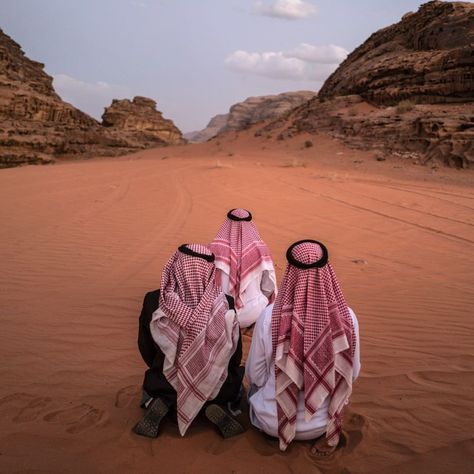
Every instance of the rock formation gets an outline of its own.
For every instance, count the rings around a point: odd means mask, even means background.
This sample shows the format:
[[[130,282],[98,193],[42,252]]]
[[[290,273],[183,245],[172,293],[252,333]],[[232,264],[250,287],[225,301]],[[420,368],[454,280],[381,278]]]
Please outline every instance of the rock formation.
[[[285,124],[281,121],[274,121],[267,129],[283,128],[282,136],[303,131],[312,132],[324,131],[342,140],[351,146],[377,150],[382,153],[406,153],[422,163],[435,162],[457,167],[469,167],[474,165],[474,4],[463,2],[448,2],[432,1],[421,6],[417,12],[406,14],[400,22],[376,32],[363,44],[353,51],[324,84],[317,97],[293,110]]]
[[[301,132],[317,133],[324,132],[355,148],[376,150],[381,156],[393,154],[406,157],[417,163],[443,164],[460,168],[466,168],[474,166],[474,118],[472,104],[449,104],[440,105],[401,103],[397,106],[377,107],[369,104],[356,94],[349,96],[338,96],[326,101],[313,100],[294,110],[287,121],[275,121],[256,133],[269,132],[281,127],[280,137],[292,136]]]
[[[28,163],[51,163],[56,157],[69,156],[92,156],[97,155],[110,156],[128,153],[143,148],[166,144],[183,142],[181,134],[171,121],[163,119],[160,112],[155,109],[155,102],[150,99],[137,97],[132,101],[115,101],[105,114],[107,119],[103,125],[71,105],[61,100],[54,90],[51,77],[43,71],[44,65],[26,57],[18,44],[0,30],[0,167],[13,166]]]
[[[225,131],[232,130],[237,131],[247,128],[251,125],[264,120],[273,120],[282,116],[289,111],[314,97],[317,93],[309,91],[300,91],[296,92],[289,92],[276,95],[253,97],[248,98],[244,101],[231,106],[227,122],[225,126],[221,131]]]
[[[251,97],[242,102],[237,103],[231,106],[228,114],[215,116],[204,130],[192,134],[190,140],[194,142],[205,141],[221,133],[229,131],[237,131],[245,129],[254,124],[261,121],[278,119],[291,110],[307,101],[315,96],[316,92],[306,91],[296,91],[267,96]]]
[[[205,129],[198,131],[188,133],[184,135],[187,140],[194,143],[204,142],[212,138],[218,134],[225,126],[227,122],[229,114],[220,114],[213,117],[209,122]]]
[[[137,96],[131,101],[127,99],[119,100],[113,100],[111,106],[105,109],[102,119],[102,125],[112,130],[120,132],[121,135],[126,134],[130,140],[139,140],[146,144],[176,144],[182,142],[182,135],[178,128],[174,125],[172,121],[163,118],[161,112],[156,110],[156,101],[145,97]]]
[[[367,101],[378,104],[393,105],[405,99],[409,99],[417,103],[445,103],[474,101],[474,4],[465,2],[450,2],[432,1],[421,6],[417,13],[407,13],[399,23],[377,31],[364,43],[352,52],[340,66],[327,80],[319,92],[319,98],[324,99],[342,95],[359,95]]]

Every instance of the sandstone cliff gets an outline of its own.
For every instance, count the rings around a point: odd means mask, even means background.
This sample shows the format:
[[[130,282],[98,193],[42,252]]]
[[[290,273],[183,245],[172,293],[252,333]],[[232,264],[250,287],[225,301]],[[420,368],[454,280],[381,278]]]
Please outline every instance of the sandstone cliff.
[[[457,167],[469,167],[474,165],[474,3],[432,1],[421,6],[417,12],[406,14],[399,23],[378,31],[352,53],[326,81],[317,97],[293,110],[286,121],[274,121],[266,130],[280,128],[283,136],[304,131],[312,133],[323,131],[342,140],[351,146],[377,150],[382,154],[401,153],[420,163],[440,163]]]
[[[264,120],[272,120],[281,117],[290,110],[304,103],[314,97],[317,93],[309,91],[299,91],[297,92],[289,92],[276,95],[253,97],[248,98],[244,101],[231,106],[228,119],[226,125],[221,131],[225,131],[232,130],[236,131],[247,128],[251,125]]]
[[[163,119],[160,112],[155,109],[155,102],[150,99],[136,98],[132,101],[115,101],[105,114],[109,117],[117,117],[116,122],[109,118],[104,125],[62,100],[55,92],[52,83],[52,77],[44,72],[44,65],[26,57],[18,44],[0,30],[0,167],[15,166],[26,163],[51,163],[56,157],[69,156],[92,156],[97,155],[110,156],[128,153],[138,149],[165,144],[183,143],[181,134],[171,121]],[[128,114],[127,120],[119,119],[121,109],[123,115]]]
[[[404,99],[409,99],[419,103],[437,103],[474,101],[474,4],[465,2],[450,2],[432,1],[421,6],[417,13],[407,13],[399,23],[377,31],[364,43],[352,52],[340,66],[327,80],[319,92],[319,97],[323,99],[341,95],[359,95],[370,102],[380,104],[393,105]]]
[[[231,131],[237,131],[245,129],[258,122],[266,120],[274,120],[283,116],[291,110],[300,105],[315,97],[316,93],[309,91],[298,91],[296,92],[289,92],[276,95],[253,97],[248,98],[244,101],[231,106],[228,114],[215,116],[209,123],[207,127],[201,131],[190,135],[190,141],[196,142],[205,141],[224,132]]]
[[[187,140],[194,143],[204,142],[212,138],[218,134],[225,126],[227,122],[229,114],[220,114],[213,117],[209,122],[205,129],[198,131],[188,133],[184,135]]]

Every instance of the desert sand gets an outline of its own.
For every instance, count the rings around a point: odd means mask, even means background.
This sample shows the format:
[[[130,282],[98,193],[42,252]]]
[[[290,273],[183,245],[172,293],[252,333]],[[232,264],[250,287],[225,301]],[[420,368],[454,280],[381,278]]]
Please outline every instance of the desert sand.
[[[202,144],[149,150],[118,158],[65,162],[50,166],[13,168],[0,171],[1,221],[0,272],[0,472],[11,473],[159,472],[164,473],[468,473],[474,456],[474,323],[472,318],[474,262],[474,174],[470,170],[432,169],[398,159],[377,162],[374,153],[352,150],[322,135],[311,136],[313,146],[304,148],[305,135],[284,142],[265,137],[255,139],[251,130]],[[181,242],[210,242],[230,207],[250,208],[262,237],[271,249],[280,279],[285,268],[285,249],[295,240],[312,237],[325,242],[348,302],[357,313],[360,325],[362,369],[345,416],[346,443],[329,460],[312,459],[309,442],[294,442],[284,454],[278,450],[278,441],[266,438],[249,426],[245,434],[225,441],[203,420],[197,420],[181,440],[174,420],[165,421],[157,440],[143,439],[130,431],[143,412],[138,406],[144,366],[136,347],[137,321],[144,293],[159,286],[162,266]],[[247,352],[251,335],[245,334],[244,343]]]

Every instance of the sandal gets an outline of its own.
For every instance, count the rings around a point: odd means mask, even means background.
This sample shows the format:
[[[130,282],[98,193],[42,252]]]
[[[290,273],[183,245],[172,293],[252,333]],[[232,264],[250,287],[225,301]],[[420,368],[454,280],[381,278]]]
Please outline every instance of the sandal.
[[[156,398],[149,404],[145,414],[141,420],[136,424],[133,430],[136,434],[152,438],[156,438],[158,435],[158,431],[160,423],[169,410],[168,406],[159,398]]]
[[[229,438],[240,434],[245,431],[241,424],[236,420],[229,415],[223,408],[216,404],[211,404],[205,408],[205,412],[206,418],[214,424],[215,424],[224,438]]]

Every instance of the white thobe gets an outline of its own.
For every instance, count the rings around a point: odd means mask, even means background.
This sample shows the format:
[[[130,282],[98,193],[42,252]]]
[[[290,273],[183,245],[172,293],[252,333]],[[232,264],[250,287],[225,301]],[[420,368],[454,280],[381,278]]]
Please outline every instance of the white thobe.
[[[274,437],[278,437],[278,430],[277,407],[275,397],[275,367],[272,350],[272,337],[271,324],[273,304],[270,304],[264,311],[257,321],[253,332],[251,344],[246,365],[246,375],[251,387],[249,399],[250,411],[250,418],[253,425]],[[328,415],[328,409],[330,398],[329,395],[309,422],[304,420],[304,393],[300,390],[298,399],[295,440],[307,440],[314,439],[324,434],[329,420]],[[358,377],[360,370],[360,347],[358,322],[353,310],[348,308],[353,321],[356,342],[353,366],[353,380]]]
[[[270,296],[274,293],[276,286],[276,279],[274,271],[265,270],[255,275],[240,296],[243,306],[242,308],[236,309],[238,322],[241,328],[245,328],[250,326],[255,323],[257,319],[268,304]],[[220,269],[216,269],[220,274],[220,281],[221,287],[224,293],[228,294],[229,286],[229,275]]]

